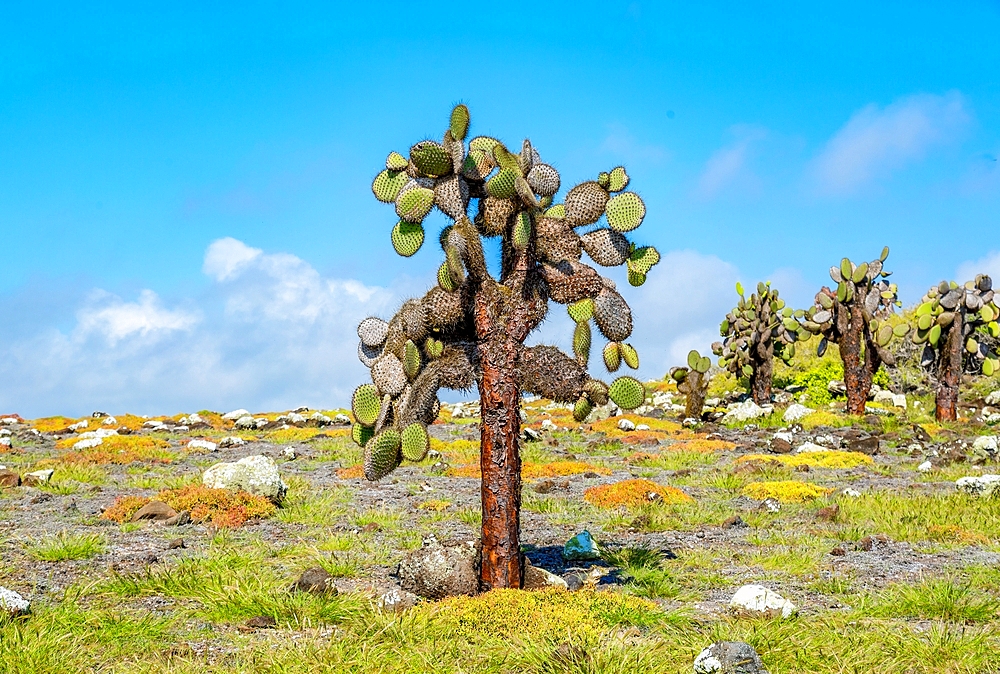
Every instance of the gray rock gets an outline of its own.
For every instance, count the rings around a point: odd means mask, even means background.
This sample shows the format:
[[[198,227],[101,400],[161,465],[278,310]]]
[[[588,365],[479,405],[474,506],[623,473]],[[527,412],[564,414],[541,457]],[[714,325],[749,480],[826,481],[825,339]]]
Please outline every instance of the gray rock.
[[[333,583],[334,577],[321,567],[314,567],[304,571],[292,586],[291,589],[318,595],[335,595],[339,592]]]
[[[525,564],[523,589],[528,590],[535,590],[553,588],[568,590],[569,588],[566,580],[544,569],[527,564]]]
[[[378,602],[379,608],[385,611],[400,612],[415,606],[419,598],[414,594],[404,591],[399,588],[393,588],[380,596]]]
[[[847,390],[846,385],[843,381],[839,380],[831,380],[827,386],[828,392],[835,395],[846,395]]]
[[[758,405],[751,400],[746,401],[732,405],[723,417],[723,422],[732,422],[747,421],[765,416],[771,413],[774,409],[770,405],[762,407]]]
[[[221,416],[223,420],[231,421],[235,421],[250,414],[247,410],[243,409],[239,409],[227,413]]]
[[[22,482],[28,486],[36,486],[42,484],[48,483],[54,473],[54,469],[43,469],[24,474],[22,477]]]
[[[785,423],[795,423],[815,412],[815,410],[804,405],[796,403],[789,406],[785,411],[782,418]]]
[[[986,474],[980,476],[968,476],[960,478],[956,481],[956,486],[959,490],[974,496],[989,497],[1000,495],[1000,475]]]
[[[243,446],[247,444],[245,440],[237,436],[228,436],[221,439],[218,444],[218,448],[230,448]]]
[[[235,421],[235,428],[242,429],[255,429],[257,426],[256,420],[250,415],[246,415],[241,417]]]
[[[694,674],[768,674],[761,659],[753,647],[744,642],[721,641],[714,643],[702,651],[694,661]]]
[[[234,490],[241,490],[266,497],[278,504],[282,500],[288,488],[281,478],[278,468],[272,459],[263,455],[253,455],[232,463],[228,462],[217,463],[203,473],[203,483],[210,488],[220,488]]]
[[[409,553],[399,565],[397,572],[403,590],[428,599],[439,599],[451,596],[476,594],[479,589],[477,569],[478,563],[478,552],[473,541],[442,543],[433,538],[427,539],[421,549]]]
[[[24,598],[17,592],[0,587],[0,610],[10,616],[17,616],[30,612],[30,602]]]

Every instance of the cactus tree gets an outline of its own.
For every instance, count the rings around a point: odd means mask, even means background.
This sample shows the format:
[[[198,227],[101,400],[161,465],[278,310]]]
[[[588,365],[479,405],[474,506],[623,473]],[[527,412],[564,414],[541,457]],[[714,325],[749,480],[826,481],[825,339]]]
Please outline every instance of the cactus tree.
[[[931,288],[923,298],[915,313],[916,327],[912,334],[913,343],[925,345],[920,364],[933,371],[937,382],[936,401],[936,419],[943,421],[956,421],[959,387],[963,371],[980,372],[989,376],[1000,369],[1000,361],[976,335],[981,330],[994,337],[1000,336],[1000,325],[997,321],[1000,311],[995,301],[991,278],[985,275],[977,275],[976,279],[960,286],[954,282],[942,281],[939,285]]]
[[[809,337],[795,319],[796,315],[802,318],[804,311],[794,312],[779,297],[778,290],[770,288],[770,282],[757,284],[757,292],[746,298],[741,283],[736,286],[740,298],[736,307],[727,314],[719,329],[724,341],[713,344],[713,351],[719,358],[719,365],[739,377],[748,377],[753,401],[759,405],[769,404],[771,399],[773,374],[773,358],[778,355],[787,365],[795,354],[795,343]]]
[[[627,265],[630,283],[640,285],[659,256],[652,247],[636,248],[625,235],[641,225],[646,209],[638,195],[624,191],[630,179],[621,166],[570,189],[559,205],[552,202],[560,187],[560,174],[525,139],[516,153],[494,137],[475,137],[466,145],[470,111],[462,104],[454,109],[442,142],[421,141],[411,147],[408,157],[392,152],[372,185],[376,198],[395,207],[399,220],[392,229],[391,242],[399,255],[413,256],[425,241],[423,221],[435,206],[451,221],[438,236],[444,256],[435,286],[421,298],[407,301],[389,322],[370,317],[359,325],[359,357],[371,370],[372,383],[360,386],[353,395],[354,439],[365,448],[364,468],[367,479],[380,480],[404,461],[421,461],[429,445],[427,427],[439,415],[438,389],[467,390],[477,385],[481,401],[482,541],[481,588],[520,586],[523,564],[519,549],[519,513],[521,493],[519,442],[519,396],[524,392],[575,404],[575,417],[583,421],[594,406],[613,400],[623,409],[635,409],[646,396],[640,381],[622,376],[609,386],[587,374],[591,320],[627,362],[637,364],[637,355],[625,342],[632,330],[632,314],[614,283],[581,261],[583,251],[602,266]],[[545,317],[549,300],[568,306],[577,324],[573,358],[550,346],[525,347],[525,340]],[[501,238],[500,275],[496,279],[487,268],[482,242],[483,237]],[[471,201],[477,202],[475,218],[469,218]]]
[[[885,280],[891,274],[882,268],[890,250],[886,246],[879,259],[855,265],[846,257],[839,266],[830,267],[830,276],[837,285],[836,291],[824,286],[816,296],[814,306],[808,310],[802,325],[809,332],[822,335],[817,352],[821,357],[830,341],[838,345],[844,368],[844,379],[847,391],[847,410],[849,414],[863,415],[874,375],[882,364],[893,366],[896,360],[887,348],[894,335],[906,334],[906,326],[897,326],[896,331],[884,321],[899,304],[896,285]]]
[[[691,350],[687,357],[687,367],[672,367],[668,374],[677,384],[678,391],[686,395],[685,418],[700,419],[702,414],[710,380],[708,373],[711,366],[711,360],[706,356],[701,356],[697,350]]]

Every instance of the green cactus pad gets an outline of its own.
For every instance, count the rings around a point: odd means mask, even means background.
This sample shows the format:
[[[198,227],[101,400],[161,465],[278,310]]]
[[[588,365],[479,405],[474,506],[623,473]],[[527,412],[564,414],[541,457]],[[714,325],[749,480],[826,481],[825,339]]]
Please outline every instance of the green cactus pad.
[[[423,424],[417,423],[413,423],[406,427],[401,434],[401,449],[403,459],[413,462],[417,462],[421,461],[426,457],[430,444],[429,436],[426,428]]]
[[[438,282],[441,288],[449,292],[454,291],[457,286],[454,283],[449,272],[447,262],[443,262],[439,268],[437,276]]]
[[[586,298],[577,302],[567,305],[567,311],[570,317],[577,323],[588,321],[593,317],[594,306],[593,299]]]
[[[573,339],[573,353],[584,363],[588,362],[592,341],[592,337],[589,322],[585,321],[576,324]]]
[[[639,357],[636,349],[629,344],[625,343],[621,343],[619,347],[623,361],[632,369],[638,369],[639,365]]]
[[[853,274],[852,279],[854,283],[858,284],[865,280],[868,273],[869,267],[867,262],[863,262],[856,267]]]
[[[884,347],[888,345],[893,336],[893,330],[891,326],[887,325],[883,325],[878,331],[876,337],[876,341],[878,345]]]
[[[394,151],[387,156],[385,165],[388,170],[397,172],[406,169],[408,165],[408,161],[406,157]]]
[[[380,480],[394,470],[400,463],[400,456],[401,438],[399,432],[391,428],[383,431],[369,440],[365,447],[365,451],[363,467],[366,479],[373,481]]]
[[[607,190],[610,183],[610,174],[607,172],[602,172],[598,175],[597,182],[603,189]]]
[[[695,370],[699,362],[701,357],[697,350],[691,350],[687,357],[687,365],[689,369]]]
[[[647,279],[647,275],[643,273],[628,269],[627,276],[629,284],[634,287],[639,287],[643,285]]]
[[[515,169],[507,168],[501,168],[499,172],[487,181],[486,186],[487,193],[491,196],[501,199],[510,199],[516,196],[516,179],[520,176]]]
[[[853,274],[854,268],[854,264],[846,257],[841,260],[840,266],[840,274],[844,280],[851,279]]]
[[[927,339],[929,343],[933,346],[937,346],[941,336],[942,329],[940,325],[934,324],[930,329],[927,334]]]
[[[627,265],[630,271],[631,269],[643,274],[647,274],[651,268],[660,261],[660,255],[654,247],[648,246],[637,248],[630,254]]]
[[[402,188],[410,179],[408,175],[403,171],[394,171],[389,169],[385,169],[376,176],[373,182],[372,189],[373,193],[378,200],[387,203],[392,203],[396,200],[399,193]]]
[[[352,411],[356,421],[363,426],[373,426],[377,419],[380,412],[380,398],[377,390],[375,386],[371,384],[364,384],[355,389],[352,398]]]
[[[599,406],[608,403],[608,385],[601,381],[594,379],[590,379],[583,385],[583,390],[594,404]]]
[[[486,152],[492,157],[493,149],[499,142],[497,139],[485,136],[479,136],[472,139],[469,145],[470,151],[475,150]]]
[[[879,259],[883,263],[887,258],[889,254],[889,247],[887,246],[885,247],[884,247]]]
[[[574,407],[573,414],[574,420],[581,423],[584,422],[593,410],[593,403],[585,396],[581,396],[577,401]]]
[[[429,338],[425,341],[424,350],[428,358],[433,359],[440,358],[443,353],[444,346],[442,341],[433,338]]]
[[[967,352],[971,354],[976,354],[979,350],[979,343],[974,338],[970,337],[967,340],[965,347]]]
[[[430,211],[434,203],[434,191],[428,188],[420,187],[412,187],[402,192],[396,199],[396,213],[403,220],[412,223],[420,223]]]
[[[557,204],[548,208],[544,213],[545,217],[556,218],[562,219],[565,218],[565,204]]]
[[[352,440],[358,445],[363,448],[374,434],[374,430],[372,427],[363,425],[359,423],[352,424]]]
[[[893,328],[893,332],[896,337],[902,337],[906,335],[909,331],[909,326],[904,323],[900,323]]]
[[[622,191],[628,186],[630,179],[624,167],[620,166],[613,169],[609,174],[609,180],[607,188],[609,192],[614,193]]]
[[[400,220],[393,228],[391,235],[392,244],[396,252],[403,257],[409,257],[415,254],[421,247],[425,238],[424,229],[421,224],[416,224]]]
[[[432,177],[439,177],[451,173],[453,169],[452,155],[440,144],[430,141],[423,141],[413,146],[410,151],[410,161],[421,175]]]
[[[628,232],[640,226],[645,215],[645,206],[638,194],[627,192],[611,198],[608,202],[605,209],[609,226],[620,232]]]
[[[982,368],[983,374],[988,377],[993,376],[1000,368],[1000,361],[991,358],[987,358],[983,363]]]
[[[605,347],[602,353],[603,360],[606,367],[609,372],[614,372],[618,370],[621,364],[621,353],[618,342],[609,342]]]
[[[617,379],[613,382],[609,388],[609,397],[619,407],[624,410],[633,410],[641,406],[645,399],[645,390],[641,382],[632,377],[625,376]]]
[[[531,217],[525,210],[518,213],[515,219],[513,230],[512,242],[515,248],[519,250],[523,250],[527,247],[530,240],[532,228]]]
[[[470,119],[469,109],[463,104],[459,104],[452,110],[449,127],[452,137],[458,141],[463,141],[467,135]]]
[[[420,372],[421,360],[419,351],[412,340],[407,340],[404,345],[404,356],[403,361],[404,371],[407,377],[412,380]]]

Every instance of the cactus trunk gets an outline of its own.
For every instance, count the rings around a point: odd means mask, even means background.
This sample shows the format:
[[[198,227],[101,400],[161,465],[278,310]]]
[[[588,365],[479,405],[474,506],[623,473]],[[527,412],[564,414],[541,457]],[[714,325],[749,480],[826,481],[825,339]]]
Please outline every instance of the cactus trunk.
[[[936,405],[935,416],[938,421],[957,421],[957,408],[959,388],[962,373],[963,343],[963,312],[956,312],[954,320],[948,331],[944,346],[941,353],[937,377]]]
[[[867,398],[871,387],[874,368],[871,367],[877,357],[871,344],[867,344],[866,353],[862,354],[862,343],[864,339],[865,323],[860,303],[855,303],[850,306],[850,319],[840,347],[840,352],[844,368],[845,385],[847,390],[847,413],[855,415],[864,415]]]
[[[482,513],[481,546],[482,550],[480,580],[481,589],[485,591],[496,588],[520,588],[522,584],[523,558],[520,552],[519,535],[519,513],[521,501],[521,462],[519,452],[520,418],[519,413],[519,391],[514,372],[519,344],[507,335],[504,326],[494,325],[490,311],[486,311],[481,301],[476,312],[477,332],[492,336],[480,348],[482,376],[479,385],[481,401],[481,493]]]
[[[688,383],[690,387],[690,391],[686,394],[686,400],[685,417],[688,418],[700,419],[702,414],[707,391],[706,382],[702,381],[707,375],[693,369],[688,375]]]
[[[773,373],[773,354],[774,350],[773,341],[759,342],[751,352],[751,365],[753,372],[750,378],[750,383],[752,398],[757,405],[763,406],[771,404]]]

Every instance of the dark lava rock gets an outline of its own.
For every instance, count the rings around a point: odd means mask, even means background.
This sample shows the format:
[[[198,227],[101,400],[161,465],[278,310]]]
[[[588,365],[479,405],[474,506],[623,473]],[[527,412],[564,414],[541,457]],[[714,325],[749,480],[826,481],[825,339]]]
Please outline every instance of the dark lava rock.
[[[337,590],[333,583],[334,577],[321,567],[314,567],[304,571],[292,586],[292,589],[318,595],[337,594]]]
[[[769,674],[759,656],[752,646],[744,642],[721,641],[714,643],[700,653],[694,661],[694,673],[699,674]]]
[[[869,437],[861,438],[849,441],[847,448],[849,451],[862,453],[868,455],[874,455],[878,453],[880,446],[880,441],[878,436],[870,436]]]

